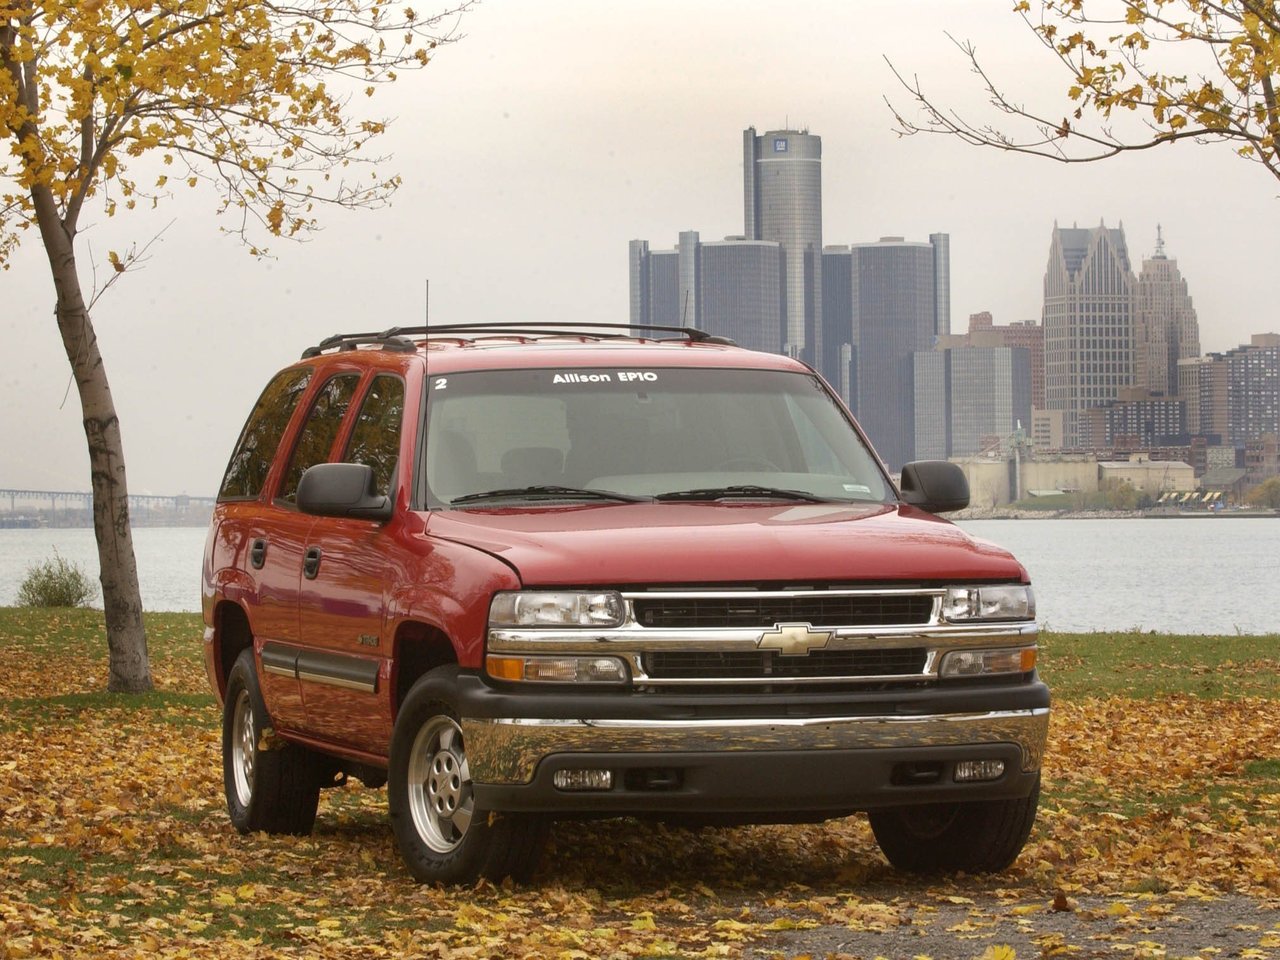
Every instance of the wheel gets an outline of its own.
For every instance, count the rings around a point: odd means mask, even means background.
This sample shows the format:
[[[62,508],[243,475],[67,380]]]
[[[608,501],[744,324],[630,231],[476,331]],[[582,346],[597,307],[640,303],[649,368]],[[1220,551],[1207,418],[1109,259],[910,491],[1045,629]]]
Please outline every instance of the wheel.
[[[455,709],[441,700],[429,673],[416,683],[401,706],[392,737],[388,785],[389,812],[400,852],[411,873],[421,882],[469,883],[482,876],[497,881],[508,875],[521,881],[531,876],[545,844],[549,824],[545,817],[529,814],[502,814],[476,807],[462,732]]]
[[[974,873],[998,872],[1011,865],[1026,842],[1035,819],[1039,790],[1038,775],[1032,792],[1025,798],[933,804],[871,810],[869,814],[870,823],[880,849],[895,868],[912,873],[959,871]]]
[[[270,722],[260,690],[252,650],[247,648],[239,655],[229,675],[224,709],[222,742],[225,795],[231,820],[238,832],[263,831],[275,834],[307,835],[312,831],[317,811],[320,786],[320,769],[317,755],[297,745],[270,742]]]
[[[746,456],[728,459],[717,464],[714,469],[726,471],[761,470],[768,472],[782,472],[778,466],[766,458],[751,456]]]

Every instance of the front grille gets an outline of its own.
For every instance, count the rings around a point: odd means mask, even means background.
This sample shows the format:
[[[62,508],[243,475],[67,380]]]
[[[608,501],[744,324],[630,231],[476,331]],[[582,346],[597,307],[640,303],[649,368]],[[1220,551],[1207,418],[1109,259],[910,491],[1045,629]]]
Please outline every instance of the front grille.
[[[817,677],[848,678],[875,676],[912,676],[922,674],[927,656],[926,648],[907,648],[838,650],[815,650],[804,656],[785,656],[773,651],[684,652],[680,651],[647,653],[642,657],[645,670],[651,680],[741,679],[745,680],[807,678]]]
[[[642,627],[666,629],[677,628],[768,628],[780,623],[801,622],[816,627],[832,626],[851,627],[924,625],[931,621],[934,599],[927,595],[849,595],[781,597],[758,597],[747,594],[739,598],[635,598],[633,602],[636,620]]]

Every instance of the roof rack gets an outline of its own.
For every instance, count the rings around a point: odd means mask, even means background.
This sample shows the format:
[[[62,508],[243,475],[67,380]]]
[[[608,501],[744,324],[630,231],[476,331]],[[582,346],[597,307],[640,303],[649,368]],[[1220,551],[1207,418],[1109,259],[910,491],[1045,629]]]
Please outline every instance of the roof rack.
[[[681,338],[698,343],[736,345],[733,340],[692,327],[641,324],[585,323],[575,326],[610,331],[603,334],[565,328],[564,324],[547,321],[510,321],[501,323],[452,324],[431,326],[393,327],[380,332],[338,334],[328,337],[303,351],[302,358],[307,359],[320,355],[324,351],[336,348],[340,351],[352,350],[361,345],[381,345],[383,349],[405,352],[415,351],[418,347],[407,337],[414,336],[428,337],[439,334],[449,336],[478,333],[538,334],[548,336],[586,336],[623,339],[635,336],[635,331],[648,331],[680,334]]]

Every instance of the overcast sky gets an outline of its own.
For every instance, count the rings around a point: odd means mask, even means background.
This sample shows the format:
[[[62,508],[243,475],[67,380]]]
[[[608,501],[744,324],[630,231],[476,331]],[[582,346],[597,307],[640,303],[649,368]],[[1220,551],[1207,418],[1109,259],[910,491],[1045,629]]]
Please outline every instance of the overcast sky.
[[[953,330],[964,330],[969,313],[990,309],[998,324],[1039,317],[1052,223],[1124,225],[1135,268],[1153,251],[1157,222],[1191,289],[1205,350],[1228,350],[1256,332],[1280,330],[1273,304],[1280,215],[1276,181],[1221,146],[1183,145],[1100,164],[1070,166],[978,149],[939,137],[897,138],[884,94],[904,103],[884,56],[959,108],[980,105],[980,93],[945,33],[973,41],[992,72],[1030,104],[1063,113],[1063,78],[1007,3],[979,0],[630,2],[488,0],[463,19],[464,38],[371,103],[398,120],[382,144],[405,183],[389,210],[327,214],[324,231],[307,244],[275,244],[275,260],[257,261],[219,232],[212,193],[187,191],[156,211],[87,218],[79,260],[88,286],[110,250],[144,243],[171,220],[144,270],[126,275],[95,308],[94,317],[122,425],[132,493],[215,493],[232,444],[258,392],[272,373],[328,333],[422,323],[425,281],[430,278],[432,323],[527,319],[624,322],[628,319],[627,241],[637,237],[669,249],[682,229],[698,229],[706,240],[743,232],[741,130],[805,127],[823,139],[824,242],[849,244],[895,234],[922,241],[934,230],[951,234]],[[68,367],[52,315],[54,296],[42,250],[33,234],[0,281],[0,329],[8,345],[0,369],[0,487],[87,490],[88,468],[76,395],[66,397]]]

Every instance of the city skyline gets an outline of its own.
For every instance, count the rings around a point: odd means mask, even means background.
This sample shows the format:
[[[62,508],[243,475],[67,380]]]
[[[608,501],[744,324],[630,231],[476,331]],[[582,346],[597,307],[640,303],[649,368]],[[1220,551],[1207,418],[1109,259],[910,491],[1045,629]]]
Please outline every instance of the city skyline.
[[[429,277],[431,322],[508,319],[627,321],[627,275],[620,250],[633,237],[667,238],[695,226],[707,242],[742,233],[742,157],[733,144],[744,128],[810,128],[824,137],[824,237],[849,242],[950,232],[953,325],[982,310],[1002,324],[1039,318],[1046,238],[1051,222],[1125,226],[1135,263],[1152,253],[1157,223],[1194,294],[1203,351],[1227,351],[1277,327],[1268,298],[1271,254],[1280,244],[1280,208],[1271,179],[1223,150],[1186,144],[1102,164],[1066,167],[929,137],[897,138],[882,97],[897,95],[883,56],[965,110],[982,99],[946,33],[975,42],[996,75],[1034,102],[1060,104],[1066,82],[1049,67],[1039,43],[1007,8],[976,2],[797,3],[787,32],[770,28],[763,3],[735,5],[732,17],[716,5],[550,3],[531,7],[495,0],[463,18],[461,43],[442,51],[430,68],[369,101],[374,115],[398,117],[384,143],[406,183],[389,210],[362,214],[320,213],[324,231],[306,245],[276,244],[277,260],[257,262],[219,232],[211,195],[185,189],[172,200],[109,220],[90,208],[80,266],[87,279],[96,262],[100,287],[110,270],[105,257],[163,233],[141,273],[125,275],[95,307],[94,317],[120,414],[132,492],[205,495],[215,489],[252,399],[275,369],[329,333],[421,322]],[[69,372],[51,316],[53,297],[41,248],[29,238],[0,282],[0,329],[23,359],[0,376],[6,485],[52,489],[88,488],[84,440],[74,396],[63,402]]]

